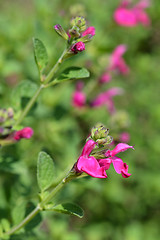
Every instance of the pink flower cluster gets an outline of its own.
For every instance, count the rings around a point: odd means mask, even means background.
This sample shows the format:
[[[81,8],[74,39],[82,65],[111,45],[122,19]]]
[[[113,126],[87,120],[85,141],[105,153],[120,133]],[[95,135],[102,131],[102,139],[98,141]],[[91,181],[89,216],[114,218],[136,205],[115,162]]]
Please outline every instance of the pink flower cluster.
[[[150,25],[150,21],[149,17],[145,11],[145,8],[149,7],[150,3],[150,1],[148,0],[140,0],[140,2],[131,7],[130,1],[126,0],[123,0],[119,7],[115,10],[114,15],[114,19],[118,25],[129,27],[133,27],[139,24],[141,24],[145,26],[149,26]]]
[[[113,114],[115,112],[115,108],[114,103],[112,98],[117,95],[119,95],[123,94],[123,90],[122,88],[114,87],[115,88],[111,88],[108,90],[99,94],[91,103],[91,106],[94,107],[99,107],[105,105],[107,108],[110,114]]]
[[[117,46],[111,55],[110,60],[109,66],[100,78],[100,80],[99,78],[100,83],[106,83],[110,81],[111,81],[112,77],[112,72],[116,71],[123,75],[125,75],[129,73],[129,68],[126,63],[124,59],[123,60],[123,56],[127,49],[127,46],[123,44]]]
[[[15,132],[13,138],[14,140],[18,141],[23,138],[24,138],[28,139],[32,137],[33,133],[34,133],[32,128],[28,127],[26,127],[20,130]]]
[[[85,44],[81,41],[77,42],[76,43],[72,45],[71,50],[73,52],[76,54],[79,52],[84,51],[85,49]],[[94,36],[95,34],[95,28],[92,26],[88,27],[81,35],[83,37],[87,35],[89,35]]]
[[[128,165],[121,160],[120,158],[116,157],[117,153],[125,151],[130,148],[134,149],[133,146],[129,146],[129,145],[124,143],[120,143],[112,150],[107,150],[105,154],[106,158],[102,159],[97,159],[93,156],[91,156],[92,151],[95,147],[97,143],[96,142],[92,140],[88,140],[83,149],[82,152],[75,165],[74,168],[77,173],[81,173],[84,172],[93,177],[98,178],[107,178],[106,170],[108,170],[112,162],[114,168],[117,173],[122,175],[122,177],[127,178],[131,175],[128,171]]]

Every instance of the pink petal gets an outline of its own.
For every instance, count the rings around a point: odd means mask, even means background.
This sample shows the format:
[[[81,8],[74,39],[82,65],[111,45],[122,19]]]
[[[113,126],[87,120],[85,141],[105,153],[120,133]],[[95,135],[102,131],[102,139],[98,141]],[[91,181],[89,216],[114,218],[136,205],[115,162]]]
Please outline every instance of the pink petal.
[[[124,163],[123,162],[120,158],[114,157],[112,162],[115,170],[118,174],[121,174],[121,172],[123,168]]]
[[[125,92],[124,91],[122,88],[116,87],[112,87],[114,88],[110,88],[109,90],[105,92],[106,97],[112,97],[117,95],[121,95]]]
[[[102,83],[107,83],[111,81],[112,77],[110,73],[108,72],[105,73],[100,77],[99,82]]]
[[[137,21],[145,26],[149,26],[150,24],[150,19],[146,13],[142,10],[136,10],[135,12],[137,19]]]
[[[120,61],[117,62],[117,68],[121,74],[125,74],[124,75],[129,73],[129,68],[123,59],[122,58],[118,60]]]
[[[127,178],[132,174],[129,174],[128,171],[128,166],[125,162],[123,165],[123,168],[121,172],[122,176],[122,177]]]
[[[89,155],[94,148],[96,144],[97,143],[92,140],[88,140],[85,145],[82,151],[81,157],[82,156],[87,157],[89,157]]]
[[[81,108],[85,106],[86,100],[86,96],[83,92],[79,91],[75,91],[73,94],[72,99],[72,105],[75,107]]]
[[[127,48],[128,47],[124,44],[121,44],[117,46],[112,54],[113,58],[117,58],[115,59],[122,57],[125,52],[126,52]]]
[[[82,34],[82,36],[85,36],[89,34],[93,36],[95,35],[95,28],[92,26],[88,27]]]
[[[116,22],[118,24],[122,26],[131,27],[136,26],[138,23],[135,15],[133,11],[131,10],[133,9],[119,8],[114,12],[114,19]]]
[[[80,171],[86,172],[89,175],[96,178],[107,178],[107,176],[104,168],[100,166],[97,160],[93,157],[86,158],[82,156],[78,159],[77,165],[77,169]]]
[[[112,155],[112,157],[119,153],[120,152],[126,151],[126,150],[130,148],[134,149],[133,146],[131,146],[125,143],[119,143],[113,150],[109,151],[107,151],[105,155],[108,156],[109,156],[109,153],[111,157]]]
[[[101,159],[98,161],[100,166],[100,167],[104,167],[106,171],[107,170],[108,170],[110,166],[111,162],[112,164],[112,159],[111,158],[107,158],[105,159]]]

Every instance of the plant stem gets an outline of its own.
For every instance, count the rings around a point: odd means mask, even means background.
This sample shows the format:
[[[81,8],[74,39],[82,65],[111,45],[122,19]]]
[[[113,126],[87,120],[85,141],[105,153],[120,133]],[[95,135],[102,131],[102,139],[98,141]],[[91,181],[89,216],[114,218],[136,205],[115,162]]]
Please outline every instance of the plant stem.
[[[11,229],[11,230],[4,234],[6,235],[10,235],[14,234],[14,233],[22,228],[36,216],[41,210],[40,206],[38,204],[37,206],[24,220],[19,224]]]
[[[33,105],[37,99],[42,89],[46,87],[44,86],[48,87],[47,84],[53,77],[56,72],[58,69],[60,65],[63,61],[63,58],[66,53],[68,49],[66,48],[63,52],[62,54],[56,63],[46,77],[44,81],[37,90],[34,95],[30,100],[29,102],[22,113],[19,118],[15,123],[14,126],[16,126],[20,124],[24,118],[28,113]],[[52,85],[56,84],[54,83],[52,84],[50,85]]]
[[[25,116],[27,115],[30,110],[37,99],[41,91],[44,87],[43,83],[37,90],[34,95],[30,100],[29,102],[22,113],[19,118],[15,123],[14,126],[16,126],[20,124]]]
[[[63,52],[59,59],[58,60],[49,73],[46,77],[43,83],[46,84],[52,79],[54,75],[57,71],[59,67],[59,65],[63,62],[63,58],[67,51],[68,51],[67,47]]]
[[[65,184],[66,183],[70,181],[72,179],[69,179],[70,175],[68,174],[64,179],[59,182],[55,188],[51,191],[47,197],[43,199],[31,213],[19,224],[11,229],[11,230],[5,233],[4,235],[10,235],[14,234],[14,233],[22,228],[36,216],[40,211],[44,210],[45,204],[47,204],[60,190],[61,189],[62,189]]]

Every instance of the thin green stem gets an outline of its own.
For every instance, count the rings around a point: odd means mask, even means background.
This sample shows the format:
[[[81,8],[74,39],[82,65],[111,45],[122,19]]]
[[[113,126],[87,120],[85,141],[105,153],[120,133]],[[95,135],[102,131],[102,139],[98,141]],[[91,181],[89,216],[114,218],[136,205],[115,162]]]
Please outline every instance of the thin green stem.
[[[46,84],[52,79],[54,75],[57,71],[60,65],[63,61],[63,58],[66,53],[67,53],[68,49],[66,48],[63,52],[59,59],[58,60],[49,73],[46,77],[43,83]]]
[[[44,210],[45,206],[45,204],[46,204],[61,190],[65,184],[66,183],[70,181],[71,180],[70,177],[70,172],[64,179],[59,182],[55,188],[51,191],[47,197],[43,199],[31,213],[19,224],[11,229],[11,230],[5,233],[5,236],[14,234],[14,233],[22,228],[36,216],[40,211]]]
[[[14,233],[22,228],[29,222],[41,211],[41,208],[38,204],[37,207],[24,219],[21,223],[14,227],[9,231],[6,233],[4,234],[6,235],[10,235],[14,234]]]
[[[24,118],[28,113],[37,99],[41,91],[44,87],[43,83],[37,90],[34,95],[30,100],[28,104],[27,105],[18,119],[15,123],[14,126],[16,126],[20,124]]]

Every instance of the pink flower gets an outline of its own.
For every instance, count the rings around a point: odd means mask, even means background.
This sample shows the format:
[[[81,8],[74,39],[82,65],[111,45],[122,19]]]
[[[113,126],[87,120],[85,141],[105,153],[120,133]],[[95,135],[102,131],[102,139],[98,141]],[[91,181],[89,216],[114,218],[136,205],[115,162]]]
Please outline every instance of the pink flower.
[[[75,168],[76,172],[84,172],[93,177],[98,178],[107,178],[106,171],[105,173],[105,168],[100,166],[98,160],[92,156],[89,156],[91,152],[94,148],[96,144],[97,143],[92,140],[89,140],[85,145],[82,151],[82,153],[76,163]]]
[[[71,51],[75,53],[76,55],[79,51],[80,52],[85,50],[85,44],[81,41],[80,41],[76,43],[71,47]]]
[[[106,72],[100,77],[99,82],[102,83],[106,83],[110,82],[112,77],[110,73],[108,72]]]
[[[128,141],[129,143],[130,138],[130,134],[128,132],[125,132],[121,133],[119,138],[121,142],[127,143]]]
[[[122,175],[125,178],[129,177],[131,174],[128,173],[128,165],[125,163],[120,159],[116,157],[115,158],[115,154],[119,153],[119,152],[127,150],[129,148],[133,148],[133,147],[126,144],[121,143],[116,146],[116,148],[111,151],[109,149],[106,153],[106,158],[104,159],[96,159],[95,157],[91,156],[90,155],[93,149],[95,148],[96,144],[97,143],[92,140],[89,140],[85,145],[80,156],[75,165],[74,168],[77,173],[81,173],[84,172],[93,177],[98,178],[107,178],[107,175],[105,171],[109,169],[111,163],[113,163],[114,168],[117,173]]]
[[[150,25],[150,20],[148,16],[145,12],[144,9],[148,7],[149,5],[149,0],[142,0],[134,6],[132,8],[130,5],[130,1],[125,1],[127,0],[123,1],[122,1],[121,5],[115,10],[114,15],[114,19],[116,22],[118,24],[122,26],[131,27],[135,26],[139,24],[145,25],[146,26]]]
[[[123,94],[123,89],[119,88],[115,88],[117,87],[113,88],[112,88],[102,93],[101,93],[92,101],[91,106],[94,107],[99,107],[103,105],[105,105],[107,108],[110,114],[113,114],[115,111],[114,103],[112,99],[113,96],[114,98],[114,96]]]
[[[128,74],[129,70],[129,68],[126,64],[123,58],[122,57],[124,53],[125,53],[127,49],[126,45],[122,44],[120,46],[119,44],[113,52],[111,56],[111,60],[109,70],[117,70],[122,74]]]
[[[93,36],[95,35],[95,28],[92,26],[88,27],[82,34],[82,36],[85,36],[89,34]]]
[[[22,138],[24,138],[28,139],[32,137],[33,133],[34,133],[32,128],[28,127],[26,127],[22,129],[18,131],[17,130],[14,134],[14,138],[13,136],[14,140],[18,141]]]
[[[76,91],[73,93],[72,98],[72,104],[74,107],[81,108],[85,106],[86,101],[86,97],[85,93],[82,92],[83,84],[83,82],[79,81],[78,83],[77,81],[76,87]]]
[[[113,163],[114,168],[115,170],[118,174],[122,174],[122,177],[126,178],[130,176],[131,174],[128,173],[128,165],[121,160],[120,158],[114,156],[120,152],[126,151],[126,150],[130,148],[134,149],[133,146],[129,146],[128,144],[120,143],[112,150],[108,150],[105,155],[108,158],[99,160],[99,162],[100,166],[105,168],[106,170],[109,169],[111,163]]]

